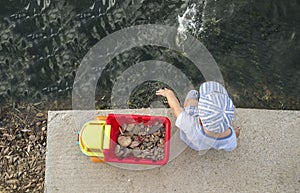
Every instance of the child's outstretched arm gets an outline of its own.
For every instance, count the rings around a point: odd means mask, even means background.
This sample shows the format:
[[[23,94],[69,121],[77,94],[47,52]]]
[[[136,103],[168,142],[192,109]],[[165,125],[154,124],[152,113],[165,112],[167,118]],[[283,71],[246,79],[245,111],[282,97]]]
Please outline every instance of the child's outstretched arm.
[[[158,89],[160,90],[156,91],[156,95],[163,96],[167,98],[168,103],[176,117],[176,119],[183,110],[180,105],[180,104],[173,91],[169,89],[165,88],[163,89]]]

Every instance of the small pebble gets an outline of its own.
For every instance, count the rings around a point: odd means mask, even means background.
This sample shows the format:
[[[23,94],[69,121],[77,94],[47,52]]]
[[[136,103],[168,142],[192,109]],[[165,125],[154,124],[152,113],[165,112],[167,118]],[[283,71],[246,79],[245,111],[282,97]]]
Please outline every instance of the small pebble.
[[[43,117],[45,115],[42,113],[38,113],[37,112],[36,117]]]

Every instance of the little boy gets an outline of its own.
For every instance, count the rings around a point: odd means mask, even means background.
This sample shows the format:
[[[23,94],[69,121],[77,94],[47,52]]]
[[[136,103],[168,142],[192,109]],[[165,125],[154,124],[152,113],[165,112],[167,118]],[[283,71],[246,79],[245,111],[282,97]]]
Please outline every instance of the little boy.
[[[209,81],[201,84],[199,91],[193,90],[189,91],[184,102],[184,111],[181,107],[180,104],[172,90],[166,89],[157,90],[155,95],[160,95],[166,97],[171,108],[177,119],[175,124],[180,130],[180,136],[183,141],[193,149],[198,151],[213,148],[218,150],[223,149],[227,151],[231,151],[237,147],[237,138],[240,132],[240,128],[233,129],[232,122],[234,115],[234,107],[233,103],[224,87],[219,82]]]

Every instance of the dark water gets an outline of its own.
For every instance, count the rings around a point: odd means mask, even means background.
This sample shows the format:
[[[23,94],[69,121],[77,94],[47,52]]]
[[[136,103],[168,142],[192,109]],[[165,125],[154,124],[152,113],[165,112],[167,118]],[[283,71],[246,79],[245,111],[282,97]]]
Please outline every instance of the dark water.
[[[71,93],[76,71],[81,61],[90,48],[107,35],[124,28],[141,24],[160,24],[178,27],[177,15],[182,15],[192,3],[196,3],[198,22],[196,28],[205,27],[201,32],[190,31],[194,36],[201,40],[214,57],[222,73],[227,89],[237,107],[280,109],[300,109],[300,64],[300,39],[300,2],[296,0],[285,1],[281,0],[261,1],[257,0],[221,1],[209,0],[205,2],[201,1],[159,0],[155,1],[137,0],[106,0],[96,1],[64,0],[60,1],[46,0],[21,0],[17,1],[0,1],[0,103],[35,102],[43,101],[48,102],[55,100],[71,101]],[[146,46],[133,49],[114,58],[107,66],[98,83],[96,98],[96,103],[99,108],[111,108],[110,99],[112,86],[120,73],[135,63],[147,60],[159,59],[173,64],[186,73],[196,89],[204,80],[200,73],[186,57],[165,48],[150,46]],[[132,108],[147,106],[155,97],[149,98],[156,88],[167,85],[157,82],[149,82],[139,86],[131,96],[130,103]],[[186,64],[183,70],[181,63]]]

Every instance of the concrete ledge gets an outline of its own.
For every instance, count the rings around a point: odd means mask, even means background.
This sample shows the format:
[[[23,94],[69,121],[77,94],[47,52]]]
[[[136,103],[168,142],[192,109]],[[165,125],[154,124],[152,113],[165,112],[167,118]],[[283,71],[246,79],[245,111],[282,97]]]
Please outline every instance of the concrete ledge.
[[[123,110],[77,111],[49,111],[48,116],[48,126],[46,164],[45,192],[133,192],[165,192],[273,192],[300,192],[300,115],[300,111],[286,111],[243,109],[236,109],[235,126],[240,126],[242,130],[237,149],[232,152],[217,151],[211,150],[202,155],[197,152],[187,148],[177,157],[177,152],[186,146],[179,139],[177,129],[174,125],[175,119],[171,112],[167,109],[129,109]],[[75,143],[77,132],[82,124],[98,115],[105,115],[109,113],[124,113],[158,115],[164,115],[169,117],[172,123],[171,160],[166,166],[147,170],[136,171],[123,169],[109,164],[91,163],[88,158],[83,155]]]

